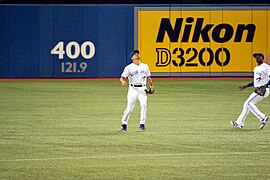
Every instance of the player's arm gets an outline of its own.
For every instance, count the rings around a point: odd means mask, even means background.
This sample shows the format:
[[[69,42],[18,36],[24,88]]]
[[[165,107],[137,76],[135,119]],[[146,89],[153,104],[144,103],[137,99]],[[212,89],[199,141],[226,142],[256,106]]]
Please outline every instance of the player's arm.
[[[154,91],[154,85],[152,80],[150,76],[148,77],[147,78],[147,83],[152,91]]]
[[[127,65],[124,69],[123,73],[121,75],[120,80],[121,84],[123,87],[127,86],[127,84],[128,78],[127,78],[129,73],[129,69]]]
[[[248,84],[243,86],[241,86],[239,87],[240,91],[242,91],[247,88],[250,87],[254,86],[254,82],[253,81]]]
[[[127,78],[121,77],[120,80],[121,84],[123,87],[127,86]]]

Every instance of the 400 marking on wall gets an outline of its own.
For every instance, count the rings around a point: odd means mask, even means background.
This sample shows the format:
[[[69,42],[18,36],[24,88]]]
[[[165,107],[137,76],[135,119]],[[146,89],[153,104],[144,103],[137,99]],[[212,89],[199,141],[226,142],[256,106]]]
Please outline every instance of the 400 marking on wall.
[[[79,62],[69,61],[63,61],[66,57],[73,60],[77,59],[80,55],[84,58],[82,59],[88,60],[93,58],[95,54],[95,46],[91,41],[87,41],[81,44],[81,45],[78,43],[74,41],[69,42],[65,47],[65,45],[63,41],[59,41],[54,47],[51,51],[51,54],[56,55],[58,55],[58,60],[62,60],[61,65],[61,72],[64,73],[84,73],[88,66],[86,62],[84,61]]]

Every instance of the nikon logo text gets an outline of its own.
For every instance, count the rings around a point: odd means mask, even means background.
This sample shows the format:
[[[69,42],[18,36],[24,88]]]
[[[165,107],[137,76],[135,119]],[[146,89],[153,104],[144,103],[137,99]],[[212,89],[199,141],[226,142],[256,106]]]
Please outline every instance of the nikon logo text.
[[[218,24],[219,25],[211,24],[204,24],[204,18],[197,18],[195,24],[193,35],[191,32],[192,27],[194,24],[194,18],[189,17],[184,20],[184,18],[176,18],[174,28],[169,18],[162,18],[158,32],[156,42],[159,43],[164,41],[165,33],[168,35],[170,42],[185,42],[199,42],[201,36],[202,42],[210,42],[211,39],[218,43],[224,43],[230,41],[232,38],[234,42],[240,42],[243,40],[246,42],[253,42],[254,37],[256,28],[255,24],[238,24],[235,30],[232,25],[226,23]],[[181,36],[183,37],[179,37],[182,30]]]

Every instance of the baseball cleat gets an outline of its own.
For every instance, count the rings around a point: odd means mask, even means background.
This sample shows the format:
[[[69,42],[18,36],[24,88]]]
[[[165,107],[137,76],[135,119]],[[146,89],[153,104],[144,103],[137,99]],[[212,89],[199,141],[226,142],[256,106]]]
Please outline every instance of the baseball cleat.
[[[144,124],[140,124],[139,129],[143,131],[147,130],[146,129]]]
[[[231,125],[234,126],[235,126],[241,129],[244,127],[242,126],[241,126],[237,123],[235,122],[237,121],[230,121]]]
[[[259,127],[261,129],[263,129],[268,119],[268,116],[265,116],[264,120],[262,121]]]
[[[127,125],[126,124],[122,124],[121,127],[122,132],[123,131],[127,131]]]

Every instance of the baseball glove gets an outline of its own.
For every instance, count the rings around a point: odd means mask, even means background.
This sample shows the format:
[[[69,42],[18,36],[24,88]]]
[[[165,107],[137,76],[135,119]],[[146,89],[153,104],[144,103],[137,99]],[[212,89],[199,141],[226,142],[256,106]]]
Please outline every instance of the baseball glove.
[[[154,89],[152,88],[148,89],[145,89],[146,94],[153,94],[154,93]]]
[[[266,92],[266,87],[264,86],[260,86],[262,87],[258,87],[255,89],[255,93],[261,96],[264,96]]]

